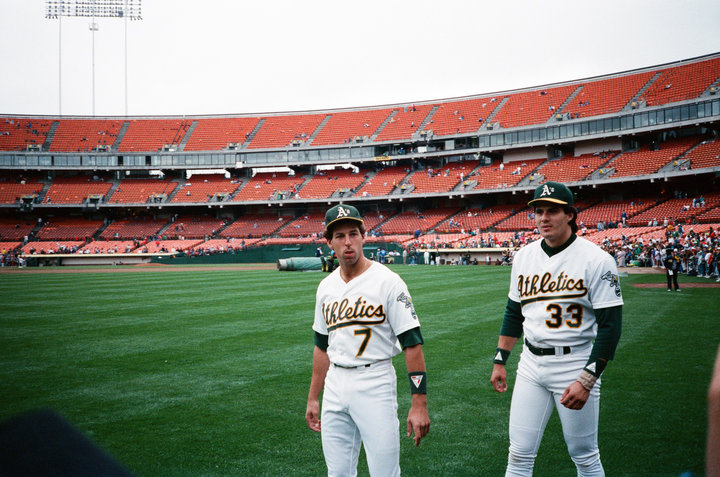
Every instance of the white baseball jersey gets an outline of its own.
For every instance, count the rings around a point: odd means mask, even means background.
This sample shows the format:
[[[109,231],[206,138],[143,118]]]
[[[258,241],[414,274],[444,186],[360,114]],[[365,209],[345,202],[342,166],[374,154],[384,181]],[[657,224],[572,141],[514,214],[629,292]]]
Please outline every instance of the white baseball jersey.
[[[420,325],[407,286],[399,276],[381,263],[373,262],[365,272],[347,283],[340,277],[340,269],[336,269],[319,284],[316,296],[316,304],[313,330],[319,333],[328,335],[328,358],[334,364],[346,367],[363,365],[390,358],[400,353],[401,349],[396,336]]]
[[[594,309],[623,305],[616,264],[612,257],[594,244],[581,237],[577,237],[566,249],[549,257],[541,246],[541,239],[520,249],[515,256],[512,269],[509,298],[521,304],[525,337],[534,345],[539,347],[578,346],[588,343],[595,338],[597,329]]]

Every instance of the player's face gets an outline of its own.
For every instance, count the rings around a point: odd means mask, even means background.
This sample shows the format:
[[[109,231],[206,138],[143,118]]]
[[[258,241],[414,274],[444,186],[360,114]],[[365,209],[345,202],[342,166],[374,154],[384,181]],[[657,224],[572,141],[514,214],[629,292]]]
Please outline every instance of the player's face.
[[[567,241],[571,234],[571,228],[569,224],[573,217],[573,214],[566,214],[561,205],[547,202],[542,202],[535,206],[535,221],[540,234],[549,246],[554,247],[558,247]]]
[[[334,250],[341,265],[346,268],[351,267],[358,263],[363,253],[362,249],[364,242],[364,237],[357,224],[351,221],[346,221],[338,224],[334,229],[330,240],[327,244]]]

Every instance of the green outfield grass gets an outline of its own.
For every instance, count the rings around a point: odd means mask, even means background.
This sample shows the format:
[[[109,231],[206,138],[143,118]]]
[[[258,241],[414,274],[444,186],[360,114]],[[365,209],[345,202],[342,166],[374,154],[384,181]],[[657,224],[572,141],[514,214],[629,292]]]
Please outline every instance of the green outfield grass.
[[[289,476],[324,475],[320,436],[306,428],[304,413],[311,372],[313,307],[316,286],[325,275],[319,272],[197,271],[162,273],[1,274],[0,284],[0,421],[39,407],[53,409],[138,476]],[[600,453],[608,476],[678,476],[687,470],[697,477],[703,474],[707,388],[720,335],[720,289],[685,288],[682,293],[668,293],[665,288],[634,288],[633,283],[664,282],[664,275],[632,275],[620,278],[625,298],[623,333],[616,357],[603,376],[600,425]],[[394,266],[409,286],[422,325],[429,378],[430,433],[418,449],[402,434],[401,465],[405,476],[503,476],[507,452],[507,429],[510,395],[493,393],[488,379],[509,283],[509,267]],[[567,455],[556,413],[548,425],[536,465],[536,476],[575,476],[574,466]],[[403,424],[410,400],[407,381],[399,378],[400,417]],[[509,359],[512,385],[519,352],[518,348]],[[401,355],[394,360],[400,376],[406,375]],[[362,459],[359,475],[368,475]],[[682,282],[708,280],[681,278]]]

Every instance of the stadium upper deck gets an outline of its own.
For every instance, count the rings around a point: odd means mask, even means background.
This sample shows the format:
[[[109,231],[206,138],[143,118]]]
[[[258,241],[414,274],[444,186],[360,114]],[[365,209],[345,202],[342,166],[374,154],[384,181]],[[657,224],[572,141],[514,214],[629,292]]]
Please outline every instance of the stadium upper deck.
[[[632,129],[673,125],[685,120],[706,122],[720,117],[720,97],[715,95],[720,81],[720,57],[719,53],[671,64],[588,79],[466,98],[382,107],[277,114],[210,117],[102,118],[37,117],[0,115],[0,166],[194,166],[223,165],[264,160],[267,164],[304,161],[318,162],[338,158],[369,160],[389,150],[385,146],[395,144],[424,144],[429,152],[441,146],[431,141],[465,137],[475,138],[471,145],[487,149],[562,140]],[[8,153],[35,153],[46,159],[34,164]],[[177,158],[190,151],[203,157],[201,164]],[[356,153],[322,154],[319,149],[361,149]],[[98,162],[81,159],[89,154],[107,158]],[[666,106],[685,104],[687,109],[675,111]],[[141,154],[143,159],[135,163],[131,157]],[[50,153],[68,155],[57,160]],[[160,160],[164,152],[173,159]],[[145,157],[148,153],[154,157],[148,164]],[[210,153],[228,153],[216,157]]]

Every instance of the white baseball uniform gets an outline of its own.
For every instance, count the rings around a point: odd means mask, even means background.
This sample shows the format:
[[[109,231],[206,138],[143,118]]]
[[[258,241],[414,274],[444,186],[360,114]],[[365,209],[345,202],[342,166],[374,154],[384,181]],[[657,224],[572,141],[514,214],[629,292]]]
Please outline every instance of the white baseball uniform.
[[[518,250],[513,262],[509,298],[522,306],[524,338],[534,348],[553,349],[553,354],[539,355],[532,353],[526,343],[521,354],[511,404],[509,433],[510,443],[507,476],[531,476],[535,459],[545,427],[554,407],[558,409],[568,450],[578,469],[578,475],[604,475],[597,442],[600,387],[599,379],[591,391],[587,402],[581,410],[571,410],[560,404],[560,398],[567,387],[576,380],[589,358],[597,328],[594,310],[623,305],[615,260],[595,245],[579,236],[562,251],[549,256],[541,245],[541,239]]]
[[[399,421],[397,415],[396,375],[391,358],[402,351],[396,335],[420,326],[406,285],[400,277],[382,264],[373,261],[368,270],[346,283],[341,277],[339,268],[326,277],[318,286],[313,330],[328,337],[327,353],[331,364],[325,380],[321,414],[322,429],[321,438],[329,476],[356,476],[360,444],[364,445],[370,474],[374,476],[399,476]]]

